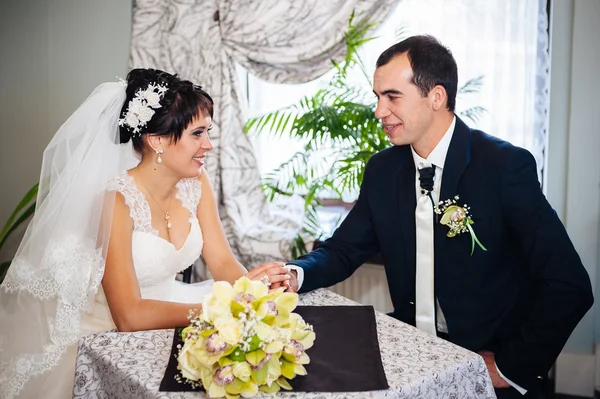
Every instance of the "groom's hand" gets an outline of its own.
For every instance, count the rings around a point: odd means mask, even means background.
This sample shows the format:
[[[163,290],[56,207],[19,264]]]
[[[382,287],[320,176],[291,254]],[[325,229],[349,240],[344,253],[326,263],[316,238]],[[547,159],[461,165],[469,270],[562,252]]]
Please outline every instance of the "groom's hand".
[[[298,288],[297,271],[295,270],[290,270],[289,272],[290,278],[288,281],[283,283],[284,286],[286,286],[286,292],[292,292],[296,293],[298,291],[299,287]],[[287,287],[286,285],[287,282]]]
[[[489,351],[481,351],[477,353],[483,357],[483,358],[492,382],[494,388],[509,388],[510,386],[500,375],[496,366],[494,357],[494,353]]]
[[[289,278],[288,279],[278,283],[272,284],[271,289],[276,289],[281,287],[285,287],[285,292],[297,292],[299,288],[298,286],[297,273],[295,270],[289,270],[288,273]]]

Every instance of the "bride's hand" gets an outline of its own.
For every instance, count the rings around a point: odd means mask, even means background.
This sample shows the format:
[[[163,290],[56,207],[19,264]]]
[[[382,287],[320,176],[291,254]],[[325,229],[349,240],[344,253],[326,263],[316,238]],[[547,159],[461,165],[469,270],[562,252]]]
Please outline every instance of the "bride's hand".
[[[270,262],[261,265],[253,269],[246,274],[246,277],[252,280],[263,281],[271,288],[271,285],[282,286],[289,286],[289,281],[291,277],[288,269],[285,268],[285,262]]]

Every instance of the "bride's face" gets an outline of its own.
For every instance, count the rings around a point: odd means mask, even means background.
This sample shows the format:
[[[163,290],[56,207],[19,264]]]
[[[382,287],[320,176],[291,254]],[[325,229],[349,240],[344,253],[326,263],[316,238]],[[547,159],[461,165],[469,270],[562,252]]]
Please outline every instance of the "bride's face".
[[[196,177],[200,174],[201,169],[204,165],[206,153],[213,149],[209,136],[209,131],[211,127],[211,118],[200,113],[198,117],[192,121],[182,133],[181,138],[175,143],[170,143],[163,156],[165,163],[168,161],[168,166],[183,178]]]

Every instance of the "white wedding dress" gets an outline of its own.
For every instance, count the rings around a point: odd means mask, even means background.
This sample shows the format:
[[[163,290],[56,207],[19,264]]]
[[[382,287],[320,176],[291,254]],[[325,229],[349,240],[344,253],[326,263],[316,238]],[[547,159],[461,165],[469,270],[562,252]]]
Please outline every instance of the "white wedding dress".
[[[201,195],[201,184],[196,178],[184,179],[178,181],[176,197],[190,213],[190,233],[180,249],[159,236],[157,231],[152,227],[150,208],[146,197],[136,186],[133,178],[126,172],[109,181],[108,189],[121,192],[130,210],[130,215],[134,223],[134,230],[132,240],[132,251],[133,261],[140,288],[142,298],[183,303],[200,303],[203,296],[212,290],[212,280],[196,284],[184,284],[175,279],[176,274],[191,265],[200,256],[203,245],[202,233],[197,218],[196,211]],[[95,298],[96,302],[93,313],[87,315],[83,320],[83,328],[91,333],[115,328],[101,287]]]
[[[194,284],[186,284],[176,280],[176,274],[191,265],[200,256],[203,246],[203,239],[196,213],[201,194],[201,183],[194,178],[180,180],[176,186],[177,190],[176,197],[190,213],[190,232],[182,247],[178,249],[169,242],[159,236],[157,231],[152,228],[150,208],[145,196],[136,186],[134,180],[128,173],[124,172],[109,182],[108,189],[120,192],[124,197],[134,224],[132,243],[133,262],[139,285],[142,298],[183,303],[201,303],[203,296],[212,291],[212,280]],[[58,366],[35,384],[36,377],[28,382],[19,398],[72,398],[77,348],[73,346],[68,349]],[[101,286],[96,294],[93,310],[82,318],[82,336],[116,328],[113,321]]]

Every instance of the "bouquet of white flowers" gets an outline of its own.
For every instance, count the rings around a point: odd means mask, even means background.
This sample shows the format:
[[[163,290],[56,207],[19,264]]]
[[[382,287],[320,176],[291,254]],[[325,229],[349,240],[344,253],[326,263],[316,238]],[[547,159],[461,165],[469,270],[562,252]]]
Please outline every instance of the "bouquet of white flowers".
[[[299,375],[307,375],[304,365],[311,361],[305,351],[313,345],[315,335],[312,328],[298,314],[292,313],[298,303],[298,294],[286,293],[283,288],[272,291],[262,282],[242,277],[232,286],[226,282],[214,282],[213,292],[204,298],[201,312],[190,312],[191,325],[182,331],[183,345],[179,347],[178,366],[182,377],[189,382],[203,385],[210,398],[225,398],[253,397],[259,392],[276,393],[282,388],[288,390],[292,388],[287,380]]]

